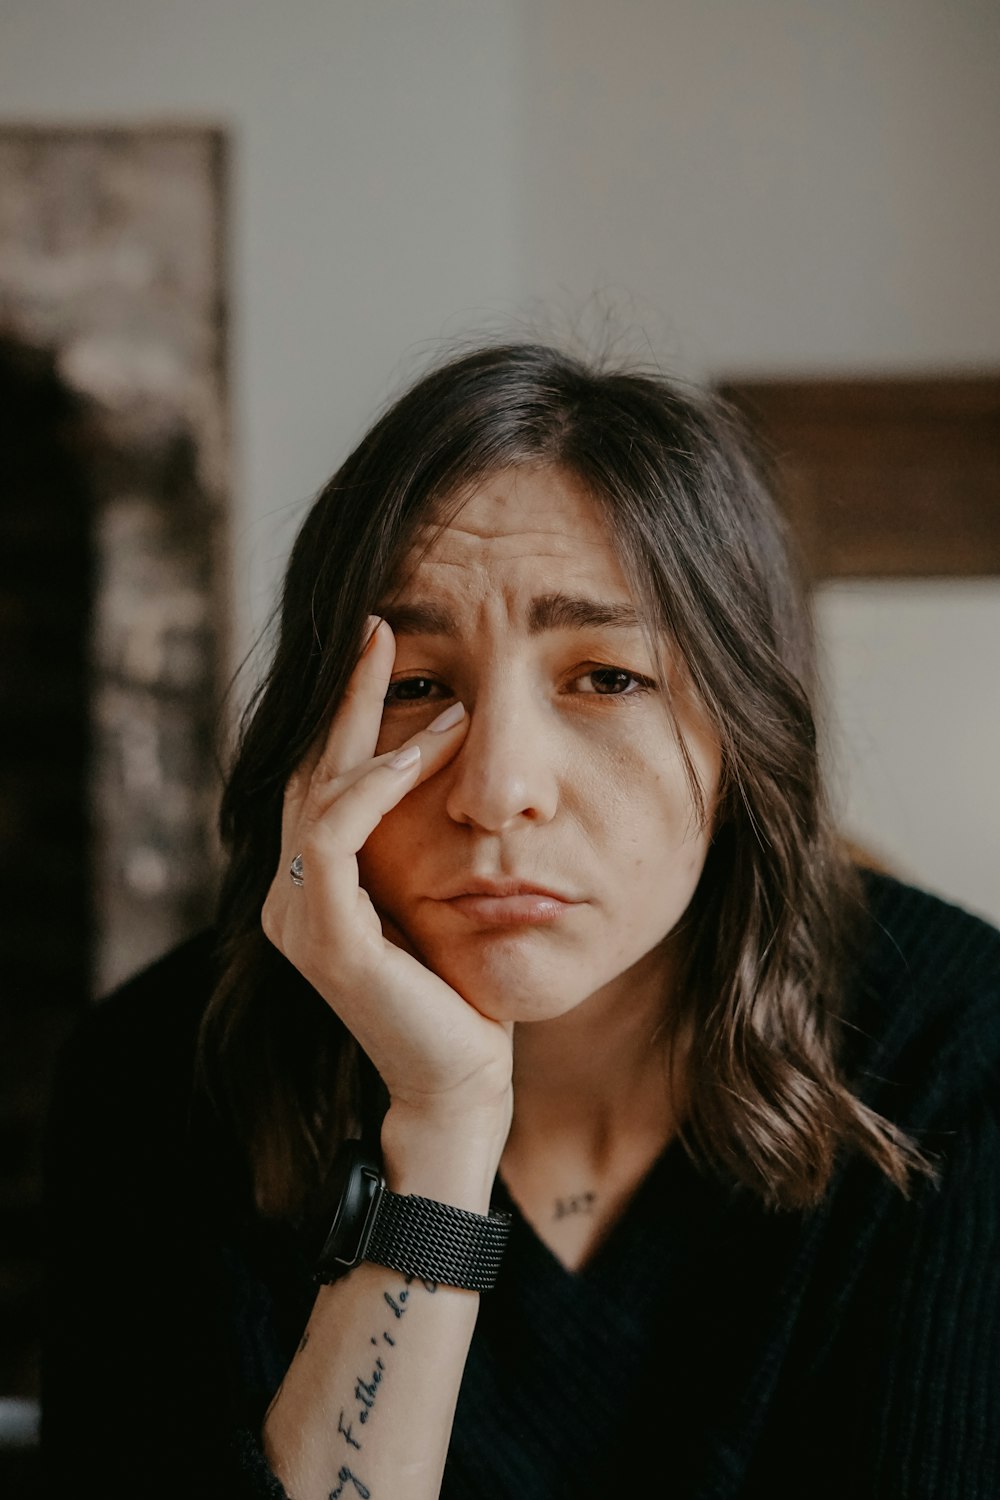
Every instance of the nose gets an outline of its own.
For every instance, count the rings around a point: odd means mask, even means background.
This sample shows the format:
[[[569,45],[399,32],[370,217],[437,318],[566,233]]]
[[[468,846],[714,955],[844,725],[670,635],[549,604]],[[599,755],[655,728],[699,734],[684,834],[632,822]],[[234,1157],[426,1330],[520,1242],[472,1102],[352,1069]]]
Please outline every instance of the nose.
[[[509,831],[522,822],[543,824],[553,819],[558,803],[558,779],[555,762],[552,726],[547,725],[545,709],[525,695],[503,690],[479,693],[469,706],[470,722],[461,749],[448,768],[452,775],[446,803],[448,814],[455,822],[495,834]]]

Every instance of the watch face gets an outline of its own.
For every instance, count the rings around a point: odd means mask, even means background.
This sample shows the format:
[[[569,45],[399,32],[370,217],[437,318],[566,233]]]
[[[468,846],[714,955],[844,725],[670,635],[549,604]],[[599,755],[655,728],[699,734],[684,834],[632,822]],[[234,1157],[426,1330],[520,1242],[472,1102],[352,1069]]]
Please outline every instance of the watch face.
[[[336,1205],[332,1224],[319,1259],[319,1270],[342,1270],[354,1266],[363,1258],[383,1186],[383,1181],[378,1163],[359,1141],[347,1141],[337,1154],[330,1177],[331,1198]]]

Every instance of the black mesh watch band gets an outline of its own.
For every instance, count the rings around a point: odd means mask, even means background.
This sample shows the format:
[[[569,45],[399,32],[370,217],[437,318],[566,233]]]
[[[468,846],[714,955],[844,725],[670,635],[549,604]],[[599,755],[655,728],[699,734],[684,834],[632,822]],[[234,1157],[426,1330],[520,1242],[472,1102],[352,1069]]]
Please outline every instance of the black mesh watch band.
[[[366,1260],[427,1280],[477,1291],[490,1290],[495,1283],[510,1230],[510,1215],[494,1211],[485,1216],[415,1195],[405,1196],[383,1190],[364,1256]]]
[[[329,1184],[334,1216],[316,1265],[316,1279],[322,1283],[332,1281],[363,1261],[374,1262],[412,1277],[474,1291],[488,1291],[494,1286],[511,1227],[511,1215],[496,1211],[483,1215],[420,1196],[395,1194],[386,1187],[378,1152],[359,1139],[344,1142],[335,1159]]]

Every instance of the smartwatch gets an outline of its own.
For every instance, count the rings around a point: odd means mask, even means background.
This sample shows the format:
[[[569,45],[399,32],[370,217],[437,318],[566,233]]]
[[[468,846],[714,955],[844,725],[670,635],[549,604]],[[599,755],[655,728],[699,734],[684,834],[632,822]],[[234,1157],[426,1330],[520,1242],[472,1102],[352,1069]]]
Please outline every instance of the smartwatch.
[[[395,1194],[386,1187],[378,1155],[360,1140],[347,1140],[336,1154],[330,1178],[331,1197],[336,1205],[333,1220],[316,1265],[316,1280],[330,1283],[364,1260],[427,1281],[480,1292],[493,1288],[510,1231],[511,1215],[497,1211],[482,1215],[420,1196]]]

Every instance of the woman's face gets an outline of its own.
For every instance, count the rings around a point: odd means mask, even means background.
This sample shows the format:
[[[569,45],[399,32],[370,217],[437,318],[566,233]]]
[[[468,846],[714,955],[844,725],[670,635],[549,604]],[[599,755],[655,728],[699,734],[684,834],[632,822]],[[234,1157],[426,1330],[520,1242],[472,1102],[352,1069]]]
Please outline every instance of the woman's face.
[[[397,636],[396,658],[379,740],[379,753],[397,746],[457,699],[471,715],[467,734],[454,760],[411,792],[385,817],[360,854],[361,878],[377,908],[399,926],[427,964],[487,1016],[522,1022],[562,1016],[598,993],[614,1004],[640,987],[663,994],[674,958],[667,939],[689,904],[703,867],[710,836],[692,797],[677,732],[682,733],[701,783],[710,825],[721,765],[717,741],[687,685],[680,661],[652,658],[640,627],[636,602],[613,552],[601,513],[573,476],[557,468],[509,470],[483,482],[408,574],[399,593],[378,605]]]

